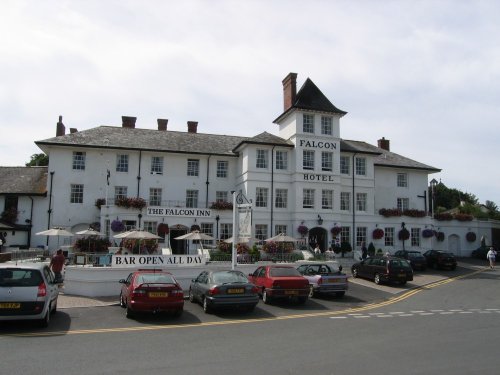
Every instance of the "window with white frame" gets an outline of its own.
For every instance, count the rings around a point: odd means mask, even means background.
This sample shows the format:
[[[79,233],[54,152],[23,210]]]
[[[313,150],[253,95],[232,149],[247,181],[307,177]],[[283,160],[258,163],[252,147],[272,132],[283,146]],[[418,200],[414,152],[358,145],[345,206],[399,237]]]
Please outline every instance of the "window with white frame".
[[[303,132],[305,133],[309,133],[314,134],[314,115],[310,114],[303,114]]]
[[[223,240],[233,236],[233,229],[232,224],[225,223],[221,223],[220,226],[220,239]]]
[[[82,184],[71,184],[70,199],[70,203],[83,203],[83,199],[84,185]]]
[[[315,152],[312,150],[303,150],[303,169],[306,170],[314,170],[314,158]]]
[[[74,151],[73,153],[72,162],[72,169],[75,170],[85,170],[86,154],[86,152],[78,152]]]
[[[287,151],[276,151],[276,170],[287,170],[288,168],[288,155]]]
[[[407,173],[398,173],[397,176],[397,187],[408,187],[408,177]]]
[[[124,220],[122,221],[125,227],[125,231],[134,230],[132,229],[137,229],[137,222],[134,220]]]
[[[324,135],[332,135],[333,123],[332,117],[326,116],[322,116],[321,119],[321,134]]]
[[[365,227],[356,227],[356,246],[359,247],[363,246],[363,244],[366,244],[367,234],[367,228]]]
[[[287,200],[288,190],[286,189],[276,189],[275,192],[275,207],[278,208],[287,208]]]
[[[411,246],[420,246],[420,228],[411,228]]]
[[[340,237],[341,243],[351,243],[350,227],[342,226],[341,228]]]
[[[348,192],[341,192],[340,197],[340,210],[345,211],[350,211],[350,193]]]
[[[256,168],[261,169],[267,169],[268,167],[268,150],[258,149],[257,152],[256,164]]]
[[[198,190],[186,190],[186,207],[190,208],[194,208],[198,207]]]
[[[151,168],[150,172],[151,174],[155,174],[162,175],[163,173],[163,164],[164,158],[159,156],[152,156],[151,159]]]
[[[322,171],[333,171],[333,154],[332,152],[324,151],[322,153]]]
[[[384,234],[385,246],[394,246],[394,237],[395,231],[394,227],[386,227],[384,230]]]
[[[199,159],[188,159],[187,162],[187,176],[198,177],[199,175]]]
[[[340,156],[340,173],[345,175],[349,175],[350,173],[350,157],[346,156]]]
[[[361,176],[366,176],[366,158],[361,157],[357,157],[355,158],[356,166],[356,175]]]
[[[409,208],[409,198],[397,198],[397,208],[402,211],[408,210]]]
[[[216,191],[216,202],[228,202],[228,192],[226,191]]]
[[[256,189],[256,199],[255,206],[258,207],[267,207],[268,193],[268,188],[258,187]]]
[[[128,172],[129,160],[129,155],[125,154],[119,154],[118,156],[117,154],[116,165],[116,172]]]
[[[286,235],[287,233],[287,225],[284,225],[278,224],[276,225],[275,226],[275,233],[276,235],[282,233]]]
[[[152,206],[161,206],[162,196],[162,189],[160,188],[150,188],[149,197],[149,205]]]
[[[259,241],[263,241],[269,237],[268,234],[268,225],[266,224],[256,224],[255,227],[255,236]]]
[[[313,189],[303,189],[303,208],[314,208],[314,198],[315,190]]]
[[[151,233],[155,234],[157,233],[157,229],[158,223],[155,221],[144,221],[143,224],[143,230],[148,232]]]
[[[322,209],[333,209],[333,190],[325,189],[323,189],[322,192]]]
[[[214,227],[213,223],[201,223],[200,229],[201,233],[214,237]],[[210,245],[212,244],[212,240],[204,240],[201,242],[205,245]]]
[[[356,193],[356,207],[357,211],[367,212],[367,193]]]
[[[115,186],[115,194],[114,196],[115,200],[121,199],[123,198],[127,198],[127,190],[128,190],[127,186]]]
[[[217,178],[227,178],[228,176],[228,161],[218,160],[217,163],[217,170],[216,174]]]
[[[104,232],[104,236],[105,238],[109,238],[111,236],[110,229],[110,221],[109,219],[105,219],[104,224],[105,225]]]

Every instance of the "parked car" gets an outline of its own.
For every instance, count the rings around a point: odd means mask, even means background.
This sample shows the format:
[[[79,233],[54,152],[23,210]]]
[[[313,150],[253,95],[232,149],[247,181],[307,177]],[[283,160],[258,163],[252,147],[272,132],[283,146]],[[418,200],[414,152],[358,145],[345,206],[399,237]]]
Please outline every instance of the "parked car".
[[[291,266],[279,265],[269,265],[259,267],[249,276],[249,280],[256,285],[264,303],[268,304],[275,299],[296,299],[300,303],[305,303],[308,298],[310,290],[309,284],[309,280],[302,276],[298,270]]]
[[[184,296],[183,291],[180,285],[171,273],[166,271],[153,269],[140,270],[130,273],[128,277],[119,281],[122,285],[120,295],[120,303],[121,307],[126,308],[126,315],[129,319],[133,317],[138,313],[152,313],[169,312],[176,316],[182,315],[184,304]]]
[[[351,268],[353,278],[360,277],[371,279],[377,284],[384,282],[398,282],[405,285],[407,281],[413,281],[413,272],[410,264],[404,259],[388,256],[378,257],[368,258],[360,262],[355,263]]]
[[[395,252],[394,256],[408,260],[411,266],[414,270],[420,270],[424,271],[426,269],[427,265],[427,261],[425,257],[418,251],[402,250],[400,250]]]
[[[423,254],[426,259],[428,266],[432,268],[448,268],[453,270],[457,267],[457,262],[455,256],[451,253],[439,250],[429,250]]]
[[[5,320],[37,320],[42,327],[48,327],[51,314],[56,312],[59,292],[59,287],[54,274],[46,263],[0,263],[0,321]]]
[[[249,311],[253,311],[259,300],[259,296],[257,287],[249,281],[247,277],[242,272],[233,270],[226,270],[222,271],[204,271],[199,274],[198,277],[192,280],[189,290],[189,300],[192,302],[199,302],[203,306],[203,310],[207,313],[218,307],[230,307],[243,308]]]
[[[489,247],[487,246],[480,246],[480,247],[472,251],[471,256],[473,258],[481,259],[483,260],[487,260],[487,254],[489,250]]]
[[[348,278],[346,274],[342,272],[342,266],[338,266],[333,263],[312,263],[310,264],[303,264],[296,268],[309,282],[310,286],[310,290],[309,297],[312,297],[316,294],[332,294],[338,297],[342,297],[348,289]]]

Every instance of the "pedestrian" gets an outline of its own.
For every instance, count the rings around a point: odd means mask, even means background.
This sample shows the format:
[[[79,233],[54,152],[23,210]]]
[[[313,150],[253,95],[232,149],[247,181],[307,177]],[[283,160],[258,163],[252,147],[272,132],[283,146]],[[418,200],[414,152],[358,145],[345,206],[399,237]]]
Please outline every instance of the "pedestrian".
[[[0,234],[0,253],[2,250],[3,246],[6,242],[4,234],[1,231]]]
[[[496,252],[494,248],[495,247],[490,247],[490,248],[487,254],[487,259],[488,259],[490,264],[490,268],[494,269],[496,258]]]
[[[319,255],[321,252],[319,245],[320,244],[316,244],[316,246],[314,250],[315,255]]]
[[[362,260],[365,260],[367,257],[367,248],[364,242],[362,244]]]
[[[61,249],[60,248],[52,258],[50,264],[51,268],[55,275],[55,281],[58,282],[62,282],[62,272],[65,262],[65,258]]]

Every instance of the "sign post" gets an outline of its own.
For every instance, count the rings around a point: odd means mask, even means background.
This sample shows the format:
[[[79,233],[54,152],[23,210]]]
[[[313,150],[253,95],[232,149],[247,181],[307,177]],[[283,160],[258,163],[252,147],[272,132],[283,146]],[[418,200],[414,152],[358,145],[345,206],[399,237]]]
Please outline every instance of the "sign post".
[[[233,191],[233,231],[232,254],[231,269],[234,270],[237,265],[237,253],[238,239],[244,237],[251,238],[251,210],[252,204],[241,192],[237,194]]]

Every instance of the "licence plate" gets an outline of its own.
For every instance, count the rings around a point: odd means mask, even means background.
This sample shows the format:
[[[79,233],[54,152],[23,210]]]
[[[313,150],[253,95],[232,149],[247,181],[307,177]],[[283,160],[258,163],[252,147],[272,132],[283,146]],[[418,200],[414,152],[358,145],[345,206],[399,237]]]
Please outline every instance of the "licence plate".
[[[398,275],[400,276],[398,277],[402,278],[406,278],[406,274],[404,273],[402,273]]]
[[[287,295],[298,295],[299,293],[298,291],[294,290],[285,290],[284,294]]]
[[[227,289],[227,294],[242,294],[246,291],[245,290],[244,288],[229,288],[231,289]]]
[[[0,303],[0,309],[20,309],[21,305],[20,303]]]
[[[149,291],[148,296],[152,298],[157,298],[168,297],[168,293],[166,292],[150,292]]]
[[[340,279],[326,279],[322,282],[327,283],[339,283],[340,281]]]

